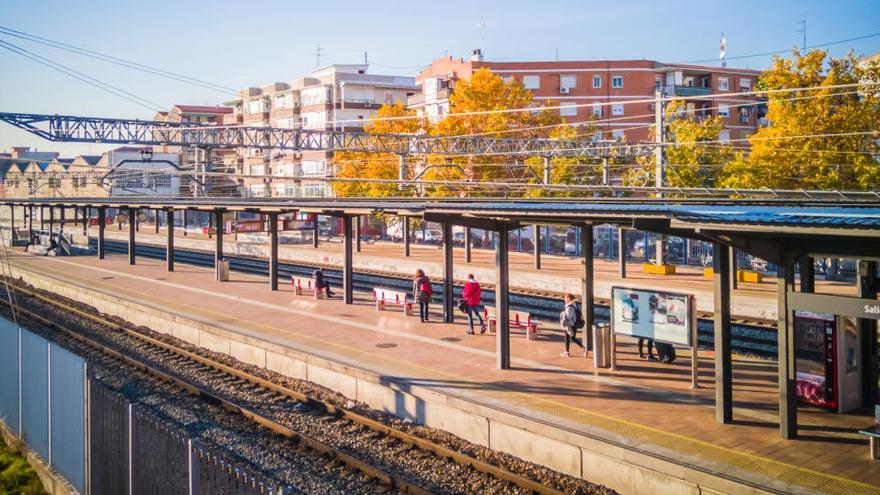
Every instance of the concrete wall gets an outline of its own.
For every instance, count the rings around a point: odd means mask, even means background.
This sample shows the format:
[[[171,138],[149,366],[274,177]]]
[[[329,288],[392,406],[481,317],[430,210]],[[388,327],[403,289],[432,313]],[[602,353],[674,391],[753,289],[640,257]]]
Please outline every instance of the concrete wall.
[[[38,288],[51,291],[94,307],[100,312],[120,317],[135,325],[142,325],[207,349],[228,354],[242,361],[292,377],[319,384],[372,407],[421,424],[447,431],[476,444],[483,445],[565,473],[609,486],[623,493],[658,493],[689,494],[712,493],[746,494],[765,493],[750,486],[731,481],[726,473],[716,475],[708,471],[687,467],[635,448],[624,448],[621,442],[609,442],[572,430],[429,389],[390,379],[364,369],[242,334],[235,328],[218,322],[202,320],[192,315],[168,312],[147,302],[137,302],[13,266],[13,275]]]

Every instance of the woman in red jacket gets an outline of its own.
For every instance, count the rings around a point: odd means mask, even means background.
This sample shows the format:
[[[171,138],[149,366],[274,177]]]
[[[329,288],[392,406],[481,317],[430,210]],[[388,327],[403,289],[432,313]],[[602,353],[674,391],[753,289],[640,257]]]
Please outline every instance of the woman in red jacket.
[[[481,334],[487,331],[481,313],[482,308],[481,301],[481,289],[473,274],[468,274],[468,280],[463,288],[462,297],[466,304],[469,327],[468,335],[474,335],[474,314],[480,322]]]

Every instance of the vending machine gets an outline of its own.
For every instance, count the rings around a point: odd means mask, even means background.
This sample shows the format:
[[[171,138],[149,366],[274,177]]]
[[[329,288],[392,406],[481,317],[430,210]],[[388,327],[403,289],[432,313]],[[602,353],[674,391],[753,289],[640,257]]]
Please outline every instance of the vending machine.
[[[861,373],[859,359],[860,348],[858,322],[857,318],[820,313],[796,311],[794,322],[796,369],[796,388],[799,399],[806,403],[822,406],[843,413],[861,407],[862,398]]]

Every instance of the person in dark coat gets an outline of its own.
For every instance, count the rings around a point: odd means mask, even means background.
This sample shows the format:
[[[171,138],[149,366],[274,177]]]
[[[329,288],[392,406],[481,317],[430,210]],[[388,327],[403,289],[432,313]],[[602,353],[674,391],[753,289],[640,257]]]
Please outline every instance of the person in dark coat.
[[[584,357],[587,357],[588,349],[584,344],[577,336],[577,324],[579,311],[575,303],[575,296],[568,292],[564,297],[565,306],[563,310],[560,314],[560,323],[564,331],[565,349],[560,355],[563,357],[570,357],[570,344],[573,342],[582,348]]]
[[[328,298],[333,296],[334,294],[331,290],[329,282],[325,281],[324,274],[322,267],[318,267],[313,273],[314,282],[317,293],[324,289],[326,294]]]

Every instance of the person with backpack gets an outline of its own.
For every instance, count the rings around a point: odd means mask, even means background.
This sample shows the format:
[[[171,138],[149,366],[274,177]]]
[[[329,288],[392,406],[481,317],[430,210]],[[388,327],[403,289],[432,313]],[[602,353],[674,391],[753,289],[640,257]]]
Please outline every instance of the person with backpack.
[[[331,291],[330,284],[325,280],[324,275],[323,269],[319,266],[313,273],[313,277],[315,286],[315,291],[318,293],[325,289],[327,298],[333,297],[334,293]]]
[[[475,279],[474,274],[469,274],[468,279],[464,286],[462,293],[462,297],[467,315],[469,327],[468,335],[475,335],[474,328],[474,314],[480,322],[481,335],[486,332],[486,327],[481,314],[481,288],[479,284]]]
[[[426,275],[422,269],[417,269],[414,276],[413,287],[413,298],[419,303],[420,322],[429,322],[428,315],[429,305],[433,291],[431,285],[430,280]]]
[[[583,356],[586,357],[588,353],[588,349],[577,336],[577,330],[584,327],[585,323],[581,311],[577,306],[574,295],[568,292],[564,297],[565,306],[563,310],[560,314],[560,323],[564,329],[565,343],[565,351],[561,353],[561,357],[569,357],[570,345],[572,341],[583,349]]]

